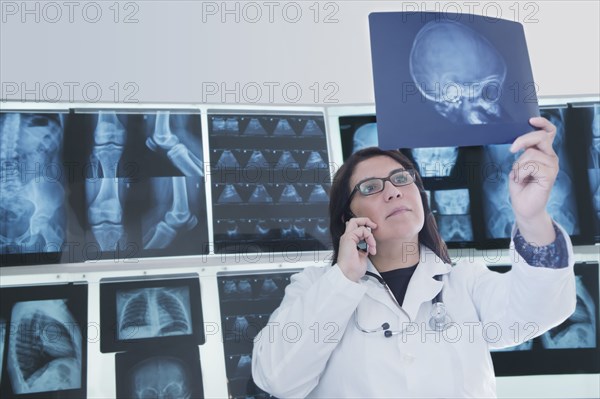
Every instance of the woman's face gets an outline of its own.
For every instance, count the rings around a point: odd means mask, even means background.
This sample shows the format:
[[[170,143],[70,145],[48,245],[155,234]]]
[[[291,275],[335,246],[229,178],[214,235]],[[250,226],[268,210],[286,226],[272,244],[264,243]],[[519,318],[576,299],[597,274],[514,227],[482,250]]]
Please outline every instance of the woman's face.
[[[369,196],[364,196],[358,192],[354,195],[350,204],[351,211],[358,217],[367,217],[377,224],[377,228],[373,232],[375,239],[379,242],[398,239],[407,240],[416,240],[418,235],[424,224],[424,212],[420,194],[417,185],[413,183],[403,186],[397,187],[386,181],[383,191]],[[381,178],[387,177],[392,171],[404,168],[401,164],[392,158],[385,156],[377,156],[361,162],[357,165],[350,180],[350,190],[353,190],[357,183],[365,179],[374,177]]]

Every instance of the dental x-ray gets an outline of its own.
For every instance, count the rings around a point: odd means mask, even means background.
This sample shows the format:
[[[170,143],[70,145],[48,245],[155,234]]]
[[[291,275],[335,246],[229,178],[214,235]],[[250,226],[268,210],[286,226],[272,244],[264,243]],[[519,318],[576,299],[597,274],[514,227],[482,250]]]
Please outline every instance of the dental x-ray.
[[[425,12],[377,12],[369,15],[372,58],[377,112],[379,145],[383,148],[445,147],[507,143],[530,130],[528,119],[538,114],[536,93],[522,25],[516,22],[475,15]]]
[[[62,163],[64,124],[64,115],[57,113],[8,112],[0,112],[0,220],[0,256],[13,254],[54,253],[61,252],[63,244],[66,239],[67,223],[65,201],[65,180],[66,172]]]
[[[515,347],[498,350],[493,350],[492,355],[496,375],[501,376],[539,374],[565,374],[596,373],[600,371],[600,338],[598,331],[600,324],[598,318],[599,304],[598,263],[576,263],[575,268],[577,303],[575,312],[564,322],[541,335],[534,337]],[[492,270],[504,272],[509,271],[510,266],[493,266]],[[532,328],[525,328],[524,331],[534,336],[536,331]]]
[[[227,378],[230,397],[271,397],[253,383],[251,372],[251,358],[253,341],[256,336],[267,323],[271,314],[280,304],[283,298],[285,289],[290,282],[290,278],[296,271],[284,273],[228,274],[218,274],[219,296]]]
[[[78,398],[86,396],[86,381],[87,343],[85,339],[87,324],[87,286],[82,283],[56,286],[5,288],[1,289],[2,301],[0,319],[4,320],[2,350],[5,361],[1,370],[0,393],[2,397],[53,397]]]
[[[201,368],[198,347],[193,345],[171,345],[167,348],[119,353],[115,355],[116,398],[138,399],[153,398],[180,398],[185,399],[204,398]]]
[[[101,351],[105,353],[124,350],[135,350],[141,347],[156,345],[167,345],[178,342],[188,342],[201,345],[204,341],[203,324],[198,277],[183,275],[158,277],[151,280],[147,279],[118,281],[107,279],[101,281]]]
[[[323,116],[319,114],[309,115],[264,115],[210,114],[209,119],[209,130],[214,228],[216,253],[235,252],[277,252],[328,249],[330,245],[327,210],[330,186],[329,163]]]

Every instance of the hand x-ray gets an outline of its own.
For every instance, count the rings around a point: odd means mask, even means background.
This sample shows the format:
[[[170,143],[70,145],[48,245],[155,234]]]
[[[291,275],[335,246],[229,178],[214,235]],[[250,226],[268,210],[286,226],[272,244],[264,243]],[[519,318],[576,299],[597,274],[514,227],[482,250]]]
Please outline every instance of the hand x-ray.
[[[531,130],[528,124],[529,118],[538,115],[536,94],[522,25],[516,22],[475,15],[425,12],[378,12],[369,15],[379,145],[385,149],[475,145],[512,142],[516,137]]]
[[[115,358],[117,398],[134,398],[138,399],[153,398],[177,398],[188,399],[204,397],[200,360],[197,346],[174,345],[166,349],[156,349],[148,351],[118,353]]]
[[[66,173],[61,162],[63,148],[64,118],[63,114],[51,113],[1,112],[0,117],[0,197],[0,255],[11,254],[61,252],[66,236],[67,227],[64,182]]]

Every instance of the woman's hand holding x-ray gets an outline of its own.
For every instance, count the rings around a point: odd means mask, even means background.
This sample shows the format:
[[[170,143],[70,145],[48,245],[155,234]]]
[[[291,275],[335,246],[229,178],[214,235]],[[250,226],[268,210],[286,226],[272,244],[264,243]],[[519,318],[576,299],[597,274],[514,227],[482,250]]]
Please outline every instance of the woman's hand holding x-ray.
[[[347,221],[345,232],[340,238],[340,242],[339,253],[337,263],[340,268],[346,277],[351,280],[357,282],[365,275],[367,266],[367,255],[376,255],[376,243],[371,230],[378,226],[368,218],[364,217],[355,217]],[[361,240],[365,240],[368,245],[368,251],[364,252],[357,249],[357,245]]]
[[[509,175],[509,190],[511,202],[517,225],[526,241],[537,246],[547,245],[554,241],[555,235],[550,216],[545,209],[559,170],[559,160],[552,146],[553,141],[556,135],[556,127],[546,119],[541,117],[530,118],[530,124],[538,130],[522,135],[515,140],[510,149],[512,153],[524,150],[515,163]]]

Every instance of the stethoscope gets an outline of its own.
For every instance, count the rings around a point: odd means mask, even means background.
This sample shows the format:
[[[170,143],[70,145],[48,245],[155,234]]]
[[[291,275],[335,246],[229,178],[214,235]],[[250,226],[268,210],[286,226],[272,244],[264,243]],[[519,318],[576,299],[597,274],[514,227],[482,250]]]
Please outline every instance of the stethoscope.
[[[442,289],[432,300],[432,309],[430,313],[429,325],[432,330],[439,331],[444,331],[448,326],[451,320],[447,312],[445,304],[443,302]],[[375,333],[383,331],[385,337],[387,338],[404,333],[404,330],[390,330],[390,325],[388,322],[384,322],[380,327],[373,329],[367,329],[362,327],[358,321],[358,306],[354,312],[354,323],[357,329],[364,333]],[[405,314],[410,322],[410,317],[406,312],[399,304],[383,278],[373,272],[367,271],[365,276],[375,278],[384,288],[393,300]],[[442,275],[437,275],[433,277],[438,281],[442,281]]]

